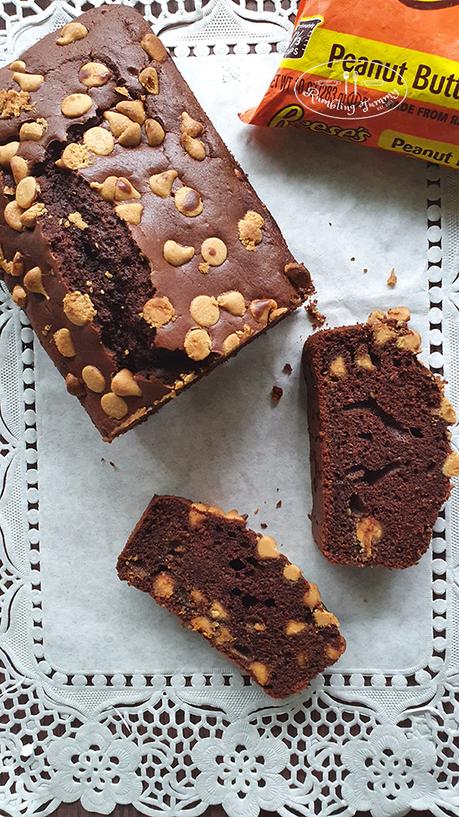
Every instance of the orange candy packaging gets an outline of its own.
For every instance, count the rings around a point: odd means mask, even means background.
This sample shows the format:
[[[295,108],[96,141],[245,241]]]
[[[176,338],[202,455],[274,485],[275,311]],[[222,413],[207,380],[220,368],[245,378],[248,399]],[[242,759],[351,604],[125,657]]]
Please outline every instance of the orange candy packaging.
[[[402,155],[428,160],[452,168],[459,169],[459,0],[381,0],[377,4],[365,0],[301,0],[292,38],[270,87],[259,105],[240,116],[247,123],[272,127],[295,127],[336,136],[349,141],[393,151]]]

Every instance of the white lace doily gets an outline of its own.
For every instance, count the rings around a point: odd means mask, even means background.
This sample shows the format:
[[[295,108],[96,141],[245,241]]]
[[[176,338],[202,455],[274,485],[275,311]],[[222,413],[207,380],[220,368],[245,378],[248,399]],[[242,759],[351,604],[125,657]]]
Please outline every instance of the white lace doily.
[[[108,815],[117,804],[133,804],[142,814],[193,817],[220,803],[230,817],[256,817],[263,808],[283,817],[349,815],[368,809],[374,817],[398,817],[411,809],[428,810],[438,817],[459,814],[457,739],[459,727],[459,500],[457,491],[437,522],[432,547],[432,653],[426,664],[406,673],[326,673],[307,694],[278,705],[254,692],[238,674],[149,675],[62,674],[48,665],[43,647],[39,520],[39,459],[36,429],[33,334],[24,315],[14,307],[4,287],[0,291],[0,665],[0,811],[14,817],[51,814],[59,803],[80,800],[84,808]],[[290,29],[289,17],[296,8],[275,0],[193,2],[189,0],[141,0],[145,14],[176,54],[239,53],[282,46]],[[430,367],[447,378],[452,401],[459,406],[459,223],[457,179],[433,167],[426,170],[426,246],[430,307]],[[2,52],[6,61],[47,32],[98,2],[56,2],[42,10],[39,0],[0,2]],[[455,430],[452,441],[458,449],[459,437]]]

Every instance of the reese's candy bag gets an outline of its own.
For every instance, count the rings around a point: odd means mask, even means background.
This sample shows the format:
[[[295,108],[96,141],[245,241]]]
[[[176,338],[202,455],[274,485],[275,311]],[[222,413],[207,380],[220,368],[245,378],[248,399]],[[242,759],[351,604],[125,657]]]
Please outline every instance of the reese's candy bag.
[[[242,120],[251,124],[278,127],[292,126],[336,136],[349,141],[393,151],[406,156],[421,158],[452,168],[459,169],[459,0],[380,0],[376,4],[365,0],[301,0],[292,38],[270,87],[259,105],[240,116]]]

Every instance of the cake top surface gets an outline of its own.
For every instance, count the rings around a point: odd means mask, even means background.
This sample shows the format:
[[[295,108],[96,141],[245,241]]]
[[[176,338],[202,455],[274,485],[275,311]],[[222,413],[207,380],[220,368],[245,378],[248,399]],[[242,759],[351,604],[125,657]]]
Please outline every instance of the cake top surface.
[[[212,354],[226,354],[262,326],[301,301],[300,288],[308,289],[308,279],[292,258],[272,217],[262,204],[184,82],[159,39],[153,35],[144,19],[134,10],[124,6],[102,6],[46,37],[0,73],[0,143],[16,146],[15,160],[26,159],[32,180],[51,157],[63,174],[76,174],[87,182],[87,199],[98,196],[112,204],[118,217],[126,223],[138,250],[147,261],[150,293],[137,307],[156,347],[169,351],[184,350],[190,359],[200,361]],[[69,227],[85,229],[74,212]],[[92,300],[90,288],[82,293]],[[45,211],[37,223],[49,216]]]

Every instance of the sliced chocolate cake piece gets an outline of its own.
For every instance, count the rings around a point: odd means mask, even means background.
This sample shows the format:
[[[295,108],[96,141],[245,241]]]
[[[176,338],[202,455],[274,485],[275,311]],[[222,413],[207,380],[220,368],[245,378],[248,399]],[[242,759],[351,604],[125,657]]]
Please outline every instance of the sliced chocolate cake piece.
[[[51,33],[0,72],[0,265],[14,301],[25,309],[41,343],[65,378],[68,391],[79,399],[106,440],[110,440],[146,417],[295,309],[313,289],[308,271],[292,257],[275,222],[216,131],[160,41],[138,11],[124,5],[102,5]]]
[[[367,323],[321,331],[311,336],[304,345],[303,364],[308,393],[308,410],[313,499],[312,522],[314,538],[326,557],[336,563],[352,565],[381,565],[393,568],[404,568],[415,564],[428,548],[434,523],[451,490],[450,477],[459,474],[459,455],[451,450],[448,425],[455,422],[455,411],[444,394],[444,382],[432,374],[416,357],[421,345],[419,335],[408,327],[409,309],[400,307],[371,313]]]
[[[161,605],[177,616],[185,627],[200,633],[221,652],[240,666],[273,697],[284,697],[304,688],[312,678],[338,659],[345,649],[345,641],[339,630],[339,621],[325,608],[316,585],[307,581],[299,568],[278,552],[274,538],[263,534],[258,534],[247,528],[245,519],[235,511],[225,513],[218,508],[174,496],[155,496],[130,537],[118,560],[117,567],[119,578],[148,593]]]

